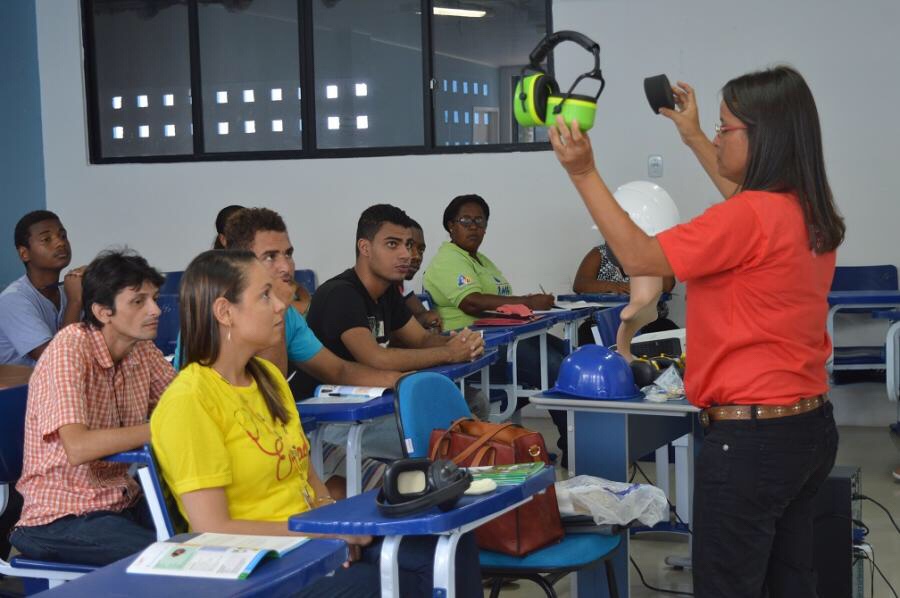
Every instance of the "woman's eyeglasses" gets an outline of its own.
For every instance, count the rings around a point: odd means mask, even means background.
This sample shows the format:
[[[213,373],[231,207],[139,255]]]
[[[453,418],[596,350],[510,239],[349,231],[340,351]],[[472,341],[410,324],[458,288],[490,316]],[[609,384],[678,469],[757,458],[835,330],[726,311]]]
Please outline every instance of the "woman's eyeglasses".
[[[732,125],[734,126],[724,125],[720,122],[716,122],[714,128],[717,136],[721,136],[730,131],[735,130],[747,129],[747,126],[743,125]]]
[[[463,227],[468,228],[474,225],[479,228],[485,229],[487,224],[487,219],[481,216],[473,218],[463,216],[465,217],[456,218],[456,222]]]

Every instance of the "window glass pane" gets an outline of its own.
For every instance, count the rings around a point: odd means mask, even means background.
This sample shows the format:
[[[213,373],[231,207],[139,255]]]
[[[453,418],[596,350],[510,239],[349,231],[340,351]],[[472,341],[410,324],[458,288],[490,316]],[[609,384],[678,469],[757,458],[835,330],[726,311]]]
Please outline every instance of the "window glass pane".
[[[296,0],[207,1],[198,4],[205,151],[210,152],[288,150],[301,150],[301,111],[298,4]]]
[[[193,152],[191,123],[188,13],[187,4],[141,2],[137,3],[121,0],[95,0],[93,4],[94,58],[96,73],[99,131],[93,132],[99,139],[101,157],[123,157],[157,155],[188,154]]]
[[[420,3],[407,0],[313,0],[315,80],[316,136],[318,148],[413,146],[424,144],[422,95],[423,91]]]
[[[533,48],[547,33],[547,0],[518,0],[514,2],[498,2],[490,0],[444,0],[436,2],[432,23],[434,54],[434,78],[441,83],[434,90],[435,114],[440,115],[447,111],[453,118],[435,118],[435,142],[438,147],[445,146],[520,143],[548,140],[546,129],[520,128],[513,117],[512,96],[522,66],[528,63],[528,57]]]

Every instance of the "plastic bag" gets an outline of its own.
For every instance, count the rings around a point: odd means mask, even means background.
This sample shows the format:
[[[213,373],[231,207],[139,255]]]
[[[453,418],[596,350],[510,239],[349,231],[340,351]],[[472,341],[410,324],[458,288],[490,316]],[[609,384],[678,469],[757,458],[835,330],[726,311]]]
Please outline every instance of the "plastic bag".
[[[660,489],[651,485],[616,482],[586,475],[579,475],[556,483],[556,492],[561,516],[578,515],[590,515],[597,525],[613,524],[626,525],[636,520],[645,525],[652,526],[661,521],[667,520],[669,515],[666,494]]]
[[[679,400],[685,398],[685,393],[684,384],[676,368],[673,364],[655,380],[653,384],[647,386],[641,389],[644,394],[645,400],[652,402],[664,402],[672,400]]]

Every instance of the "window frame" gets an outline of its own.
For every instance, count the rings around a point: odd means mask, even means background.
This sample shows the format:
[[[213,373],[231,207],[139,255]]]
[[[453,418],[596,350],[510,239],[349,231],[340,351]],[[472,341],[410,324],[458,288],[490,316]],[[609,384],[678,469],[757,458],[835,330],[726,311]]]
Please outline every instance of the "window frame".
[[[301,138],[302,150],[264,150],[221,152],[209,152],[204,149],[205,138],[200,53],[198,0],[187,0],[192,104],[193,150],[191,154],[103,157],[102,152],[93,19],[94,0],[81,0],[82,43],[84,54],[84,79],[89,160],[91,164],[152,163],[347,158],[418,155],[522,152],[551,150],[550,143],[544,142],[448,146],[435,144],[435,94],[437,82],[434,78],[434,50],[432,40],[433,0],[420,0],[422,21],[422,53],[424,141],[422,145],[355,148],[333,148],[321,149],[316,147],[316,126],[303,126]],[[316,123],[315,103],[315,87],[313,25],[313,0],[297,0],[299,23],[298,29],[301,73],[299,79],[303,94],[301,117],[304,123]],[[552,0],[546,0],[547,35],[552,32]],[[554,73],[552,52],[547,64],[548,75]]]

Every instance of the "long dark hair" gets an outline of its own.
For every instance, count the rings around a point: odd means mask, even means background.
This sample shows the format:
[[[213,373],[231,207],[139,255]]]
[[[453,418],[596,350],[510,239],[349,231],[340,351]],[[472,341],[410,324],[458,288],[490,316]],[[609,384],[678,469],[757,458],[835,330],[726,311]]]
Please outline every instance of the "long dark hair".
[[[799,72],[789,66],[777,66],[772,68],[746,74],[730,81],[723,87],[722,94],[725,105],[747,128],[749,147],[748,163],[741,190],[791,191],[797,194],[803,210],[809,237],[809,247],[818,254],[835,251],[844,239],[845,224],[835,205],[825,169],[820,125],[816,105],[810,89]]]
[[[203,366],[211,366],[218,358],[222,339],[217,321],[213,312],[213,304],[220,296],[232,303],[238,303],[247,285],[247,269],[258,260],[252,252],[243,250],[209,250],[194,258],[183,274],[180,289],[180,329],[183,346],[182,368],[195,361]],[[262,394],[267,408],[272,418],[284,424],[288,422],[288,413],[281,399],[277,383],[266,368],[255,358],[251,358],[246,367]]]

